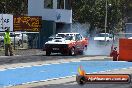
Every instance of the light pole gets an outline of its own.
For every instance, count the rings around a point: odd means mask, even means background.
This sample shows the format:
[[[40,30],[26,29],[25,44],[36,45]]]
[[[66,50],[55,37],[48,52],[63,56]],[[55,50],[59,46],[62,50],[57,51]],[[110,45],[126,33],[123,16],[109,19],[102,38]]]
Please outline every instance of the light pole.
[[[108,11],[108,5],[111,6],[111,4],[108,4],[108,0],[106,0],[105,11],[105,41],[106,43],[106,39],[107,35],[106,37],[107,29],[107,23],[108,13],[107,15]]]
[[[105,18],[105,41],[106,43],[106,38],[107,26],[107,11],[108,13],[107,9],[108,5],[108,1],[106,0],[106,2],[105,9],[106,7],[105,11],[106,9]]]

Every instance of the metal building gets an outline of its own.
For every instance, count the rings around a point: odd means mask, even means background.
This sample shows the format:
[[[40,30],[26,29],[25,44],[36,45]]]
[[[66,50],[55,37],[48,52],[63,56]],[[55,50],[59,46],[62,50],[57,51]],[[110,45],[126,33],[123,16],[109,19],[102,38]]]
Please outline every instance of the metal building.
[[[28,16],[42,16],[42,28],[40,32],[40,45],[39,45],[41,49],[43,46],[44,42],[46,42],[48,37],[58,32],[66,32],[71,29],[72,19],[72,13],[71,2],[73,1],[69,0],[28,0]]]

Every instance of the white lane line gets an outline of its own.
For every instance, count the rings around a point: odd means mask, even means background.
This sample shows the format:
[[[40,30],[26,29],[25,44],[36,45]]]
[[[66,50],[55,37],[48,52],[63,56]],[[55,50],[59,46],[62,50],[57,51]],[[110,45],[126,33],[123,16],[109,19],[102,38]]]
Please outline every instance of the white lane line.
[[[124,69],[129,69],[127,68],[121,68]]]
[[[56,78],[49,79],[37,81],[28,82],[20,84],[17,85],[22,85],[35,83],[44,82],[55,80],[68,78],[75,77],[77,76],[75,75],[71,75],[73,76],[68,76]],[[97,72],[87,73],[85,74],[95,74],[105,72],[112,71],[114,70],[107,70],[105,71],[101,71]],[[18,86],[16,85],[11,85],[7,86],[4,86],[5,88],[14,86]],[[124,70],[122,69],[113,69],[116,70]],[[132,68],[131,66],[130,68]],[[127,69],[126,67],[125,69]]]
[[[100,71],[101,73],[106,72],[108,71]]]
[[[32,65],[26,66],[15,67],[9,68],[0,69],[0,71],[10,70],[22,68],[31,67],[36,66],[34,67],[38,66],[42,66],[51,65],[63,64],[75,62],[85,62],[83,61],[69,61],[67,62],[58,62],[45,64]],[[120,61],[118,62],[123,62],[123,63],[127,61]],[[107,61],[110,62],[114,62],[112,61]],[[131,66],[130,68],[132,68]],[[114,70],[116,70],[115,68]],[[117,70],[118,70],[118,69],[117,68]]]
[[[132,69],[132,67],[128,67],[131,69]]]
[[[120,70],[118,69],[112,69],[116,71],[116,70]]]
[[[96,74],[98,72],[93,72],[91,73]],[[88,73],[87,72],[87,74],[88,74]]]
[[[32,65],[26,66],[14,67],[8,68],[0,69],[0,71],[10,70],[22,68],[31,67],[35,66],[39,66],[52,65],[56,65],[54,64],[58,65],[56,64],[62,64],[74,62],[85,62],[83,61],[68,61],[66,62],[58,62],[45,64]],[[128,62],[126,61],[117,61],[120,62]],[[109,62],[114,62],[112,61],[106,61]]]
[[[24,68],[28,67],[26,68],[31,67],[44,66],[51,65],[55,65],[68,63],[77,62],[82,62],[80,61],[71,61],[69,62],[59,62],[55,63],[43,64],[34,65],[24,66],[16,67],[8,68],[0,69],[0,71],[11,70],[22,68]]]
[[[49,79],[37,81],[28,82],[20,84],[17,85],[19,85],[32,84],[32,83],[45,82],[55,80],[68,78],[75,77],[77,76],[75,75],[71,75],[73,76],[68,76],[56,78]],[[7,86],[4,86],[5,88],[14,86],[18,86],[16,85],[11,85]]]
[[[110,70],[105,71],[108,72],[112,70]]]

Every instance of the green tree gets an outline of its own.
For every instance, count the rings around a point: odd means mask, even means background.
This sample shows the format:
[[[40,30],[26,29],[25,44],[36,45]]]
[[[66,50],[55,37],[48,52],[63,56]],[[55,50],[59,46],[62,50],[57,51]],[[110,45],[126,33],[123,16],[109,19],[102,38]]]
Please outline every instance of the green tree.
[[[105,19],[106,7],[105,9],[106,4],[106,0],[80,0],[75,0],[73,4],[73,21],[83,22],[81,23],[89,22],[91,26],[90,25],[90,30],[93,30],[95,26],[99,28],[104,29]],[[120,22],[124,17],[124,13],[123,11],[124,11],[129,8],[130,8],[131,4],[129,4],[130,0],[107,0],[108,1],[108,5],[107,9],[108,9],[107,25],[107,29],[111,29],[111,30],[118,26],[118,25]]]
[[[0,8],[0,13],[7,13],[15,15],[23,15],[27,14],[27,12],[28,2],[27,4],[28,0],[0,0],[1,4],[0,2],[0,6],[1,10]]]

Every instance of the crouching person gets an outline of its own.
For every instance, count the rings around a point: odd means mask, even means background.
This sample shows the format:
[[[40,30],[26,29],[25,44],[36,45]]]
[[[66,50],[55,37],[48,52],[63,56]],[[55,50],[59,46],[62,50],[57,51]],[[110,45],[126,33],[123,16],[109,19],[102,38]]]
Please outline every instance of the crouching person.
[[[5,56],[9,56],[8,52],[10,52],[10,56],[13,56],[13,53],[11,43],[11,41],[9,29],[8,27],[6,31],[5,29],[4,41],[5,49]]]
[[[111,53],[112,58],[113,56],[113,61],[118,61],[118,58],[119,54],[117,50],[117,46],[116,48],[115,46]]]

